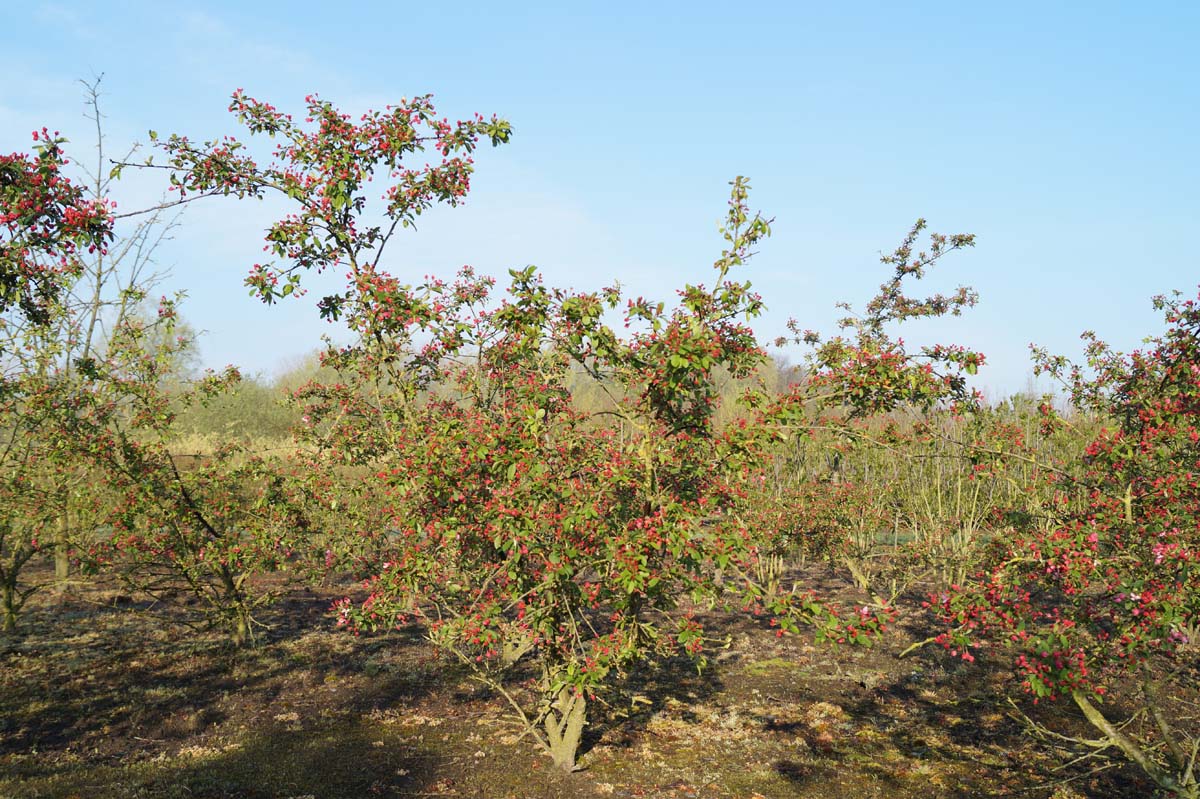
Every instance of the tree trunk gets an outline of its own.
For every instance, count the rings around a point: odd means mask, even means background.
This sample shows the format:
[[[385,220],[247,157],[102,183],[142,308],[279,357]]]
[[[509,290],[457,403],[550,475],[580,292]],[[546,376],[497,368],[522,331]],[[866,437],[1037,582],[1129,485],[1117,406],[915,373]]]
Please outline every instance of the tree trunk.
[[[564,687],[560,691],[544,721],[549,753],[555,766],[569,773],[577,769],[576,758],[586,723],[586,697],[581,693],[575,693],[571,687]]]
[[[526,654],[534,648],[535,640],[527,635],[515,638],[511,637],[504,640],[501,650],[501,663],[506,668],[513,666]]]
[[[218,573],[222,588],[221,610],[227,623],[232,642],[239,648],[253,643],[253,621],[247,599],[241,587],[246,575],[235,575],[227,565],[222,564]]]
[[[1072,693],[1072,698],[1090,723],[1105,736],[1105,738],[1118,748],[1161,788],[1171,792],[1182,799],[1200,799],[1200,788],[1189,774],[1189,779],[1185,782],[1150,758],[1141,746],[1109,721],[1099,709],[1095,707],[1084,693],[1077,690]]]
[[[54,546],[54,557],[55,579],[57,590],[64,591],[67,587],[70,574],[69,545],[70,530],[67,511],[65,506],[59,517]]]
[[[251,614],[248,609],[241,605],[233,609],[232,616],[230,620],[230,633],[232,642],[239,648],[253,644],[253,635]]]
[[[0,620],[0,634],[11,635],[17,631],[17,617],[19,606],[15,585],[6,584],[0,590],[0,612],[2,616]]]

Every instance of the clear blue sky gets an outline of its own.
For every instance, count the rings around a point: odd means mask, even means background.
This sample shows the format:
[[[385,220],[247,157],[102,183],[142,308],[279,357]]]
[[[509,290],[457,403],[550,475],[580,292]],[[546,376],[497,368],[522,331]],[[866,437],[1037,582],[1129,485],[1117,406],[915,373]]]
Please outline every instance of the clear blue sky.
[[[976,347],[990,356],[978,384],[999,394],[1024,387],[1030,341],[1077,356],[1079,331],[1090,328],[1125,349],[1161,328],[1148,299],[1176,287],[1192,294],[1200,281],[1197,135],[1200,131],[1200,3],[860,3],[487,3],[254,2],[189,4],[141,2],[4,3],[0,9],[0,150],[28,149],[28,130],[46,125],[68,134],[80,149],[89,142],[77,80],[102,72],[111,149],[152,129],[203,138],[237,131],[225,108],[234,87],[293,111],[311,91],[355,112],[431,91],[451,119],[476,111],[505,115],[516,127],[512,145],[482,154],[469,207],[436,215],[394,252],[393,272],[415,278],[470,263],[491,274],[533,262],[556,284],[595,289],[618,278],[634,292],[666,298],[685,281],[706,281],[720,244],[716,231],[733,175],[751,176],[753,204],[775,218],[775,232],[747,273],[772,310],[756,327],[772,339],[793,315],[806,327],[830,330],[836,301],[864,302],[885,276],[877,260],[922,215],[936,231],[977,233],[978,248],[947,261],[934,285],[973,284],[983,301],[970,315],[907,333],[909,341],[946,340]],[[174,269],[168,285],[190,290],[184,316],[204,331],[204,361],[267,371],[317,345],[322,328],[310,301],[267,308],[248,298],[240,282],[257,257],[270,208],[216,200],[188,211],[160,261]],[[126,207],[150,196],[144,180],[127,187]]]

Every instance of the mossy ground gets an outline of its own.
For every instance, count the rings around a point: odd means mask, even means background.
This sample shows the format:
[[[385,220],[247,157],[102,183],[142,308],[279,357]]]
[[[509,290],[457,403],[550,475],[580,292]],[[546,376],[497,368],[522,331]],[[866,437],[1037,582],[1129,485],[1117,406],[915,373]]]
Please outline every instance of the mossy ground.
[[[214,635],[195,633],[95,589],[81,589],[64,599],[45,593],[30,608],[23,637],[0,644],[0,797],[192,799],[211,797],[345,799],[378,796],[553,797],[902,797],[1049,796],[1143,797],[1150,788],[1128,767],[1085,763],[1061,769],[1069,754],[1032,739],[992,684],[1004,675],[982,664],[958,665],[931,652],[900,660],[895,655],[922,632],[895,630],[874,649],[820,647],[802,637],[777,639],[766,625],[737,615],[712,613],[708,621],[730,639],[701,674],[685,659],[643,668],[594,718],[578,773],[561,775],[512,725],[501,699],[476,686],[460,668],[437,658],[415,630],[359,639],[334,629],[325,611],[341,590],[290,593],[265,619],[271,626],[256,649],[234,650]],[[1065,732],[1086,733],[1071,717],[1054,708],[1038,717]]]

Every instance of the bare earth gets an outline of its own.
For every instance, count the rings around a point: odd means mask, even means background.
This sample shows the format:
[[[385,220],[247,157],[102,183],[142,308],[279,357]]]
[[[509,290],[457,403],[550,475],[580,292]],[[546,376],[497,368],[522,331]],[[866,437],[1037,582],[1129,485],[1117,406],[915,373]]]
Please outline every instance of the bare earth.
[[[1147,797],[1152,789],[1132,768],[1093,759],[1061,769],[1073,757],[1066,749],[1032,738],[994,686],[1005,674],[987,663],[961,664],[928,649],[902,660],[895,655],[929,631],[895,629],[874,649],[818,647],[804,636],[778,639],[765,623],[735,614],[709,613],[707,619],[731,641],[701,674],[685,659],[644,668],[597,714],[577,774],[557,774],[506,716],[504,701],[476,686],[458,666],[439,659],[415,629],[359,639],[333,628],[328,605],[349,589],[296,590],[264,616],[270,627],[255,650],[234,651],[215,634],[193,632],[104,589],[89,586],[63,599],[46,592],[30,602],[23,638],[0,643],[0,797],[330,799],[382,796],[537,797],[846,797]],[[1093,736],[1063,708],[1037,708],[1022,700],[1020,709],[1060,732]],[[827,592],[854,593],[822,572],[813,571]]]

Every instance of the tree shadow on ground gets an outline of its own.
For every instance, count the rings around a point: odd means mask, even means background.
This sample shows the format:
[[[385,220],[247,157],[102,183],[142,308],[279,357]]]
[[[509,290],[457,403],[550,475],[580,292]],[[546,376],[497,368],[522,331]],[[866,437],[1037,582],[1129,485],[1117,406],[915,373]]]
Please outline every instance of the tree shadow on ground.
[[[91,758],[122,760],[153,754],[191,740],[202,741],[225,723],[255,721],[296,710],[307,717],[336,709],[343,715],[421,699],[446,677],[422,661],[423,641],[413,631],[397,631],[385,639],[357,639],[321,629],[328,598],[311,596],[296,598],[273,612],[287,623],[275,624],[254,648],[235,649],[218,634],[181,634],[171,626],[150,626],[145,615],[109,608],[90,608],[91,632],[83,637],[54,618],[41,619],[40,632],[9,644],[0,656],[0,757],[36,752],[88,752]],[[59,770],[52,758],[42,757],[24,767],[46,777]],[[372,673],[372,657],[381,662],[385,652],[387,668]]]
[[[362,799],[366,797],[430,793],[439,789],[435,774],[448,756],[360,723],[339,723],[301,730],[263,729],[243,741],[222,751],[209,751],[197,746],[169,760],[104,768],[88,762],[59,768],[52,779],[39,783],[37,797],[71,799],[91,795],[100,797],[151,799],[278,799],[282,797],[319,797],[323,799]]]
[[[709,662],[701,671],[691,657],[676,655],[643,663],[632,669],[606,698],[605,705],[598,707],[584,733],[580,749],[581,756],[602,743],[625,750],[633,746],[649,720],[672,704],[680,708],[675,712],[681,719],[693,723],[699,720],[691,709],[720,693],[724,688],[717,664]]]
[[[935,658],[913,670],[914,662],[905,660],[874,688],[840,692],[836,700],[857,725],[867,721],[879,734],[880,752],[889,755],[874,762],[864,756],[862,744],[833,745],[825,750],[820,761],[780,760],[773,764],[774,770],[799,789],[817,791],[833,773],[840,758],[853,755],[855,769],[898,793],[911,788],[913,779],[925,774],[945,781],[929,795],[962,799],[997,794],[996,776],[1007,773],[1026,782],[1035,774],[1046,785],[1084,779],[1094,763],[1067,769],[1044,751],[988,682],[997,677],[996,666],[981,663],[947,670]],[[1105,771],[1093,779],[1091,790],[1100,790],[1105,797],[1143,797],[1148,786],[1126,766]],[[1039,722],[1063,728],[1073,722],[1061,708],[1042,706],[1034,712]],[[803,723],[784,724],[767,728],[811,739]]]

